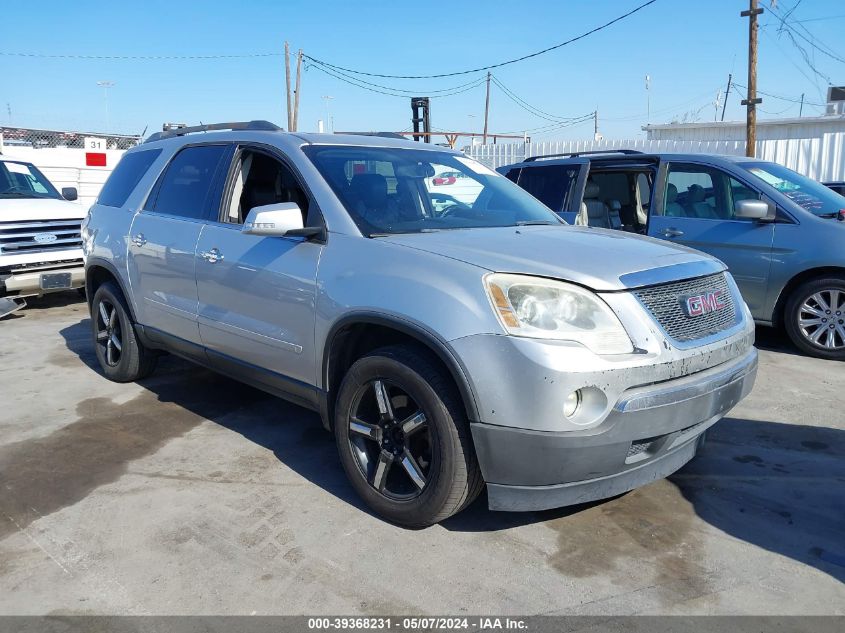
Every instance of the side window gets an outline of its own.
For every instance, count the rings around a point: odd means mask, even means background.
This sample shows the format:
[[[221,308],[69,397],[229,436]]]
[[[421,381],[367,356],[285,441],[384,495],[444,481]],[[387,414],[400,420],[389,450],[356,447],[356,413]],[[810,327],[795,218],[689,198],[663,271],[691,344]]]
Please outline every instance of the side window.
[[[513,182],[517,183],[520,175],[521,169],[517,168],[515,169],[510,169],[504,176]]]
[[[733,178],[729,176],[731,198],[733,203],[742,200],[758,200],[760,197],[759,193]],[[731,205],[731,209],[733,209],[733,205]]]
[[[289,168],[276,158],[262,152],[247,150],[241,153],[235,172],[235,179],[230,200],[225,213],[224,222],[243,224],[251,208],[272,204],[292,202],[299,206],[303,214],[303,223],[308,224],[308,198]]]
[[[670,164],[667,179],[663,213],[669,217],[681,217],[699,219],[726,219],[732,216],[731,206],[728,199],[725,184],[726,174],[716,169],[698,165]]]
[[[207,202],[212,191],[212,182],[221,159],[228,148],[224,145],[204,145],[188,147],[180,151],[171,161],[157,184],[157,192],[147,204],[145,208],[152,211],[184,218],[200,219],[206,216]]]
[[[580,169],[580,167],[571,167],[564,165],[549,165],[547,166],[524,167],[519,176],[518,185],[524,189],[552,210],[558,213],[569,210],[569,206]]]
[[[97,200],[98,204],[121,208],[154,161],[158,158],[162,150],[156,149],[128,153],[124,155],[109,177],[101,190]]]

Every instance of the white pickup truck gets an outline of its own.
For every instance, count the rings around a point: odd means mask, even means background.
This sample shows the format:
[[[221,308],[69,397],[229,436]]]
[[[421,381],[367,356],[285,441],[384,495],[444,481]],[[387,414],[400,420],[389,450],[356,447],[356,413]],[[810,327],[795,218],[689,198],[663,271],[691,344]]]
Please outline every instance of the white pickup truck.
[[[77,190],[72,187],[63,188],[61,194],[38,169],[30,163],[0,156],[0,317],[24,306],[24,297],[84,287],[84,279],[80,226],[86,212],[84,206],[71,202],[77,199]]]

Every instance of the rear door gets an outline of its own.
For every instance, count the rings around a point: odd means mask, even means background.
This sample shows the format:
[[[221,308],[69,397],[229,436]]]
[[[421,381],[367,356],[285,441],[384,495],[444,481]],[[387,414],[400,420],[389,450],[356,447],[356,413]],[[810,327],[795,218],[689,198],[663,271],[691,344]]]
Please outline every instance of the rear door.
[[[228,144],[210,144],[184,147],[174,156],[163,172],[143,207],[135,216],[130,231],[127,260],[129,280],[136,303],[138,320],[143,325],[195,344],[200,342],[197,320],[197,294],[195,276],[195,251],[201,230],[208,217],[209,209],[218,207],[222,188],[222,179],[218,172],[231,148]]]
[[[586,161],[573,161],[565,163],[553,163],[545,164],[545,160],[523,165],[517,174],[509,172],[506,176],[554,211],[570,224],[574,224],[580,205],[586,174]]]
[[[753,312],[764,305],[771,266],[774,223],[743,219],[734,217],[734,204],[740,199],[761,199],[760,192],[734,175],[713,166],[689,162],[671,162],[662,166],[658,180],[664,184],[659,207],[651,210],[648,232],[650,236],[668,240],[703,251],[718,258],[726,264],[739,285],[743,297]]]

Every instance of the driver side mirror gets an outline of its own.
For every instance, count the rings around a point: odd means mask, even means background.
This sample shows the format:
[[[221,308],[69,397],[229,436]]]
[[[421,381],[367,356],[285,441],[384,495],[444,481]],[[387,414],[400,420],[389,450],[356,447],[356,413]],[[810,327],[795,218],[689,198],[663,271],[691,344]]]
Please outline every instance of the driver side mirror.
[[[775,206],[761,200],[748,199],[736,201],[734,207],[734,213],[736,218],[763,221],[773,221],[776,216],[776,211]]]
[[[310,238],[324,235],[324,227],[304,227],[302,212],[299,206],[295,203],[277,203],[255,207],[250,210],[240,232],[245,234],[269,237],[301,237]]]
[[[76,201],[78,198],[78,190],[74,187],[65,187],[61,189],[61,194],[64,199],[68,201]]]

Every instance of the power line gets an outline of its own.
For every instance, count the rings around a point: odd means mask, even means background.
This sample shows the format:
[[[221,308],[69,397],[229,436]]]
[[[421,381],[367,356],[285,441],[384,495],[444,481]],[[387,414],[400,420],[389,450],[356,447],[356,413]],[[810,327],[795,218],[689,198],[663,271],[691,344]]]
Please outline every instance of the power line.
[[[810,33],[805,27],[801,27],[809,36],[809,37],[787,22],[788,15],[798,6],[797,5],[783,16],[779,15],[776,9],[772,9],[772,15],[780,21],[782,28],[796,35],[818,51],[827,56],[841,63],[845,63],[845,58],[838,55],[832,49]]]
[[[766,96],[783,101],[798,104],[802,102],[800,98],[787,97],[781,96],[767,92],[758,89],[757,92]],[[827,104],[815,103],[804,100],[806,101],[803,101],[804,105],[819,107],[826,107]],[[734,84],[743,89],[747,89],[746,87],[736,81]]]
[[[559,123],[573,120],[582,117],[564,117],[552,114],[541,110],[528,103],[505,86],[495,75],[491,75],[493,82],[503,91],[506,96],[524,110],[537,117],[552,122]]]
[[[523,56],[494,64],[467,70],[436,74],[422,75],[394,75],[361,71],[331,64],[308,55],[304,56],[314,63],[323,65],[338,71],[373,77],[399,79],[421,79],[440,78],[475,73],[505,66],[544,54],[578,41],[607,28],[616,23],[621,21],[655,3],[658,0],[649,0],[630,11],[604,24],[563,42]]]
[[[95,55],[73,54],[56,54],[9,51],[0,51],[0,56],[61,59],[104,60],[205,60],[273,57],[280,57],[284,53],[278,52],[232,54],[198,55]]]
[[[330,70],[319,65],[309,65],[312,67],[334,78],[353,86],[379,94],[407,99],[410,95],[398,93],[390,88],[384,90],[374,87],[377,84],[367,84],[358,83],[359,80],[354,80],[338,74]],[[484,84],[486,78],[481,78],[464,86],[467,86],[449,93],[432,95],[431,98],[440,98],[452,96],[471,90]]]
[[[512,134],[523,133],[527,134],[534,133],[547,133],[570,127],[576,126],[593,120],[596,112],[592,112],[571,121],[552,124],[528,129],[518,130],[502,133],[505,134]]]
[[[707,96],[711,96],[721,88],[717,87],[704,93],[699,94],[681,103],[656,110],[652,110],[650,114],[653,115],[676,111],[680,108],[694,103],[696,104],[700,103],[700,100]],[[648,113],[640,113],[642,114],[628,115],[621,117],[601,117],[605,121],[628,121],[644,118]],[[699,109],[699,111],[709,104],[709,103]]]
[[[411,90],[403,88],[388,86],[367,81],[361,78],[350,75],[344,72],[322,67],[316,64],[307,64],[305,69],[312,67],[341,76],[347,79],[351,82],[356,82],[364,85],[397,93],[404,93],[410,96],[422,94],[428,95],[440,93],[452,92],[467,87],[471,88],[484,82],[484,78],[477,78],[463,84],[443,89],[415,89]]]

